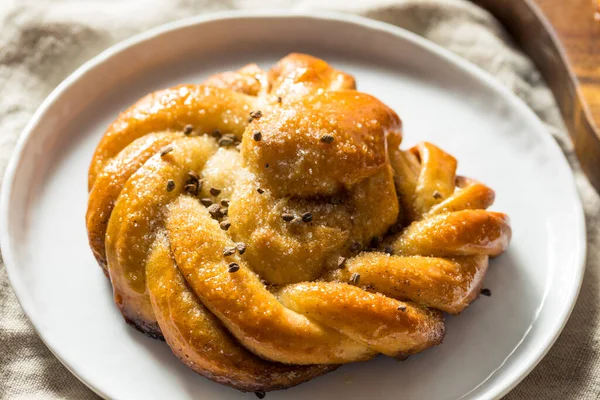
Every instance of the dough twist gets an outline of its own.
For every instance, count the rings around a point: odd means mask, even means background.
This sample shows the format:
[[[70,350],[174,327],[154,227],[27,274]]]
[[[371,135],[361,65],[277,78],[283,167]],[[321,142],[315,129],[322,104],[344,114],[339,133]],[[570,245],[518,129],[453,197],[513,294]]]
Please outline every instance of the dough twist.
[[[508,244],[510,231],[506,215],[484,211],[493,201],[493,191],[481,184],[455,175],[456,160],[428,142],[407,151],[400,151],[401,121],[393,111],[373,97],[356,91],[353,78],[308,55],[290,54],[266,73],[255,65],[213,76],[202,85],[184,85],[150,94],[120,115],[104,134],[90,165],[87,225],[91,249],[113,284],[115,301],[127,321],[147,335],[165,339],[175,354],[196,372],[244,391],[268,391],[292,386],[329,371],[340,364],[369,359],[380,353],[402,358],[440,343],[445,330],[441,311],[458,313],[477,297],[489,257],[500,254]]]

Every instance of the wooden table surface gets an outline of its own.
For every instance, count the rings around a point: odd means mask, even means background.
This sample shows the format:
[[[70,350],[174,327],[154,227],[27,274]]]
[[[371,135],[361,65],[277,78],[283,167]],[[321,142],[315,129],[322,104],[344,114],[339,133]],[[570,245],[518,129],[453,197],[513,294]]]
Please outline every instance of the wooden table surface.
[[[600,0],[472,0],[496,16],[514,38],[517,43],[532,59],[548,83],[556,98],[566,125],[572,138],[579,161],[593,186],[600,192]]]

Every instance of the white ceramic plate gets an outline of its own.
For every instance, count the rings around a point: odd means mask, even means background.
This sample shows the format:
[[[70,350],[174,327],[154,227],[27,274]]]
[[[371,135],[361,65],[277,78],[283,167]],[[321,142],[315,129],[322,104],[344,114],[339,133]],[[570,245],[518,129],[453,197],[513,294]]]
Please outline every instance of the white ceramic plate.
[[[478,69],[430,43],[400,29],[361,18],[335,14],[229,13],[191,19],[166,25],[111,48],[83,66],[58,87],[42,105],[27,128],[8,169],[2,196],[1,240],[3,254],[13,286],[21,304],[45,343],[73,373],[102,396],[119,399],[254,398],[196,375],[175,358],[164,343],[147,338],[126,325],[112,302],[110,287],[88,248],[85,224],[87,168],[94,149],[107,125],[124,109],[146,93],[180,83],[199,82],[214,72],[234,69],[254,60],[265,68],[292,50],[311,53],[356,76],[360,90],[376,95],[399,113],[405,122],[405,145],[424,140],[432,141],[459,158],[459,173],[484,181],[498,192],[494,209],[509,213],[514,233],[509,251],[492,263],[484,285],[492,289],[492,297],[482,297],[458,317],[447,317],[447,334],[442,345],[402,362],[383,357],[369,362],[345,366],[332,373],[286,391],[267,394],[269,400],[319,398],[443,399],[499,397],[519,382],[547,352],[564,325],[576,300],[583,273],[585,246],[583,214],[570,169],[561,152],[534,114],[518,99]]]

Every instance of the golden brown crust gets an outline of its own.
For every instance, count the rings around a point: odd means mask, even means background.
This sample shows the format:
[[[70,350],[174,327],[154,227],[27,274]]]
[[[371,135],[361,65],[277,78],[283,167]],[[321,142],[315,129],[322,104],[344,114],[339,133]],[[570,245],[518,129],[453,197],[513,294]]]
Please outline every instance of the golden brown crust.
[[[86,218],[90,245],[100,265],[109,273],[116,302],[128,322],[151,337],[164,338],[175,354],[192,369],[214,381],[247,391],[267,391],[290,387],[327,372],[344,363],[367,360],[381,353],[401,359],[441,343],[445,330],[441,311],[457,314],[477,298],[490,258],[504,251],[511,236],[507,215],[484,211],[494,200],[494,192],[479,182],[456,176],[456,159],[430,143],[422,143],[409,150],[400,150],[402,124],[397,114],[374,97],[355,91],[355,79],[314,57],[291,53],[266,73],[253,63],[237,71],[216,74],[200,85],[184,85],[150,94],[122,114],[108,129],[95,152],[89,171],[90,196]]]
[[[141,137],[128,146],[106,165],[96,179],[96,183],[90,192],[88,209],[86,220],[90,246],[99,264],[106,270],[105,237],[109,219],[117,199],[128,179],[139,169],[144,165],[146,161],[178,137],[175,133],[156,133]]]
[[[230,89],[237,92],[252,96],[257,96],[266,94],[269,89],[269,84],[266,73],[255,64],[250,64],[237,71],[230,71],[217,74],[211,76],[203,83],[208,86]]]
[[[376,351],[392,357],[405,356],[416,353],[440,343],[444,334],[443,318],[440,312],[408,303],[402,302],[378,293],[371,293],[345,283],[321,282],[306,282],[285,286],[279,294],[280,301],[287,307],[316,321],[329,326]]]
[[[286,101],[301,98],[316,92],[347,90],[352,90],[356,89],[355,79],[352,76],[333,68],[323,60],[305,54],[291,53],[278,62],[268,73],[268,77],[270,84],[270,93],[275,96],[284,97]]]
[[[118,117],[107,130],[95,151],[89,171],[89,188],[93,187],[96,177],[105,166],[108,161],[136,139],[151,133],[169,130],[179,132],[183,132],[186,126],[192,126],[196,133],[210,133],[216,131],[232,133],[240,137],[248,123],[249,112],[255,108],[257,101],[255,97],[245,95],[226,88],[211,87],[206,85],[181,85],[176,87],[160,91],[147,95]]]
[[[390,109],[371,96],[354,91],[328,92],[304,98],[273,110],[250,125],[248,133],[261,132],[261,141],[244,140],[241,153],[247,168],[258,176],[262,184],[268,187],[277,197],[292,196],[302,197],[334,194],[344,187],[349,187],[371,176],[387,164],[386,136],[399,134],[401,125],[398,116]]]
[[[169,218],[166,225],[169,241],[179,268],[202,302],[244,346],[263,358],[290,364],[343,363],[371,358],[375,352],[323,325],[317,324],[285,307],[269,292],[260,279],[237,254],[224,258],[222,250],[235,244],[210,216],[206,208],[190,197],[183,196],[171,204],[168,211]],[[234,273],[227,273],[230,262],[235,262],[240,269]]]
[[[229,219],[232,225],[228,232],[235,241],[246,243],[247,247],[244,257],[260,277],[271,284],[282,284],[313,280],[319,277],[330,263],[336,263],[350,237],[353,227],[351,204],[329,204],[320,199],[280,198],[273,195],[272,191],[264,187],[255,179],[253,174],[246,173],[238,179],[236,190],[229,208]],[[309,212],[312,218],[310,225],[301,221],[301,216]],[[299,220],[287,222],[281,217],[286,214],[293,216]]]
[[[399,300],[410,301],[453,314],[459,313],[478,297],[488,264],[488,256],[471,256],[447,258],[416,256],[397,256],[378,253],[363,253],[347,261],[344,269],[337,269],[324,276],[325,280],[346,282],[350,280],[353,274],[360,274],[360,287],[370,291],[374,291]]]
[[[295,385],[335,369],[336,365],[292,366],[265,361],[245,349],[231,336],[221,323],[200,301],[187,284],[177,267],[169,248],[169,244],[164,233],[160,233],[152,249],[146,269],[148,285],[158,322],[167,342],[175,354],[187,365],[212,380],[246,391],[267,391],[281,389]]]
[[[151,324],[155,322],[147,291],[145,280],[145,266],[149,251],[153,242],[156,229],[164,223],[164,207],[185,192],[184,182],[188,179],[188,171],[200,171],[208,159],[217,150],[217,146],[212,139],[206,136],[199,136],[190,138],[180,138],[170,143],[173,150],[164,156],[156,154],[131,176],[125,185],[115,204],[108,226],[106,236],[106,254],[108,262],[108,268],[117,304],[126,317],[141,324]],[[176,183],[171,191],[166,189],[170,180]]]

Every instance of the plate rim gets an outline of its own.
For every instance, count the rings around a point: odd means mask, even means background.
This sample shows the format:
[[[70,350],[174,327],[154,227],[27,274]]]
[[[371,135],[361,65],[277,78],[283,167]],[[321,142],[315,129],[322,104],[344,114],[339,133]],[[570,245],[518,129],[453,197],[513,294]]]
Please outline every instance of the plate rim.
[[[416,34],[397,26],[365,17],[342,12],[315,10],[281,10],[263,9],[261,10],[229,10],[209,13],[171,21],[132,36],[109,47],[80,66],[52,90],[36,110],[20,135],[14,148],[5,172],[0,195],[0,247],[9,280],[17,299],[39,338],[60,362],[76,377],[89,388],[103,398],[107,398],[106,394],[92,383],[85,380],[49,344],[38,323],[34,322],[31,301],[27,294],[27,287],[18,277],[18,266],[13,257],[13,244],[9,232],[9,206],[17,168],[23,157],[24,149],[39,122],[44,117],[51,106],[60,100],[62,94],[97,67],[115,55],[143,42],[152,40],[166,33],[209,22],[229,20],[229,24],[241,19],[270,19],[293,18],[349,23],[364,29],[390,34],[397,39],[410,42],[454,65],[503,97],[513,106],[521,110],[525,118],[547,130],[539,118],[526,103],[486,71],[446,49]],[[568,170],[572,185],[566,189],[573,192],[577,210],[574,222],[575,230],[579,230],[578,240],[574,262],[577,267],[572,285],[568,288],[570,305],[563,309],[558,319],[560,323],[551,334],[543,338],[542,343],[531,350],[523,363],[513,369],[514,372],[505,377],[502,384],[492,386],[483,394],[492,398],[501,398],[517,385],[533,370],[549,351],[562,332],[576,304],[585,272],[587,247],[587,237],[584,212],[573,171],[560,147],[549,134],[541,135],[541,139],[558,153],[558,158]],[[460,399],[467,397],[476,390],[504,365],[503,362],[494,372]],[[526,333],[504,362],[515,352],[526,337]],[[541,310],[547,294],[546,292],[542,300]],[[532,324],[537,320],[538,312]]]

